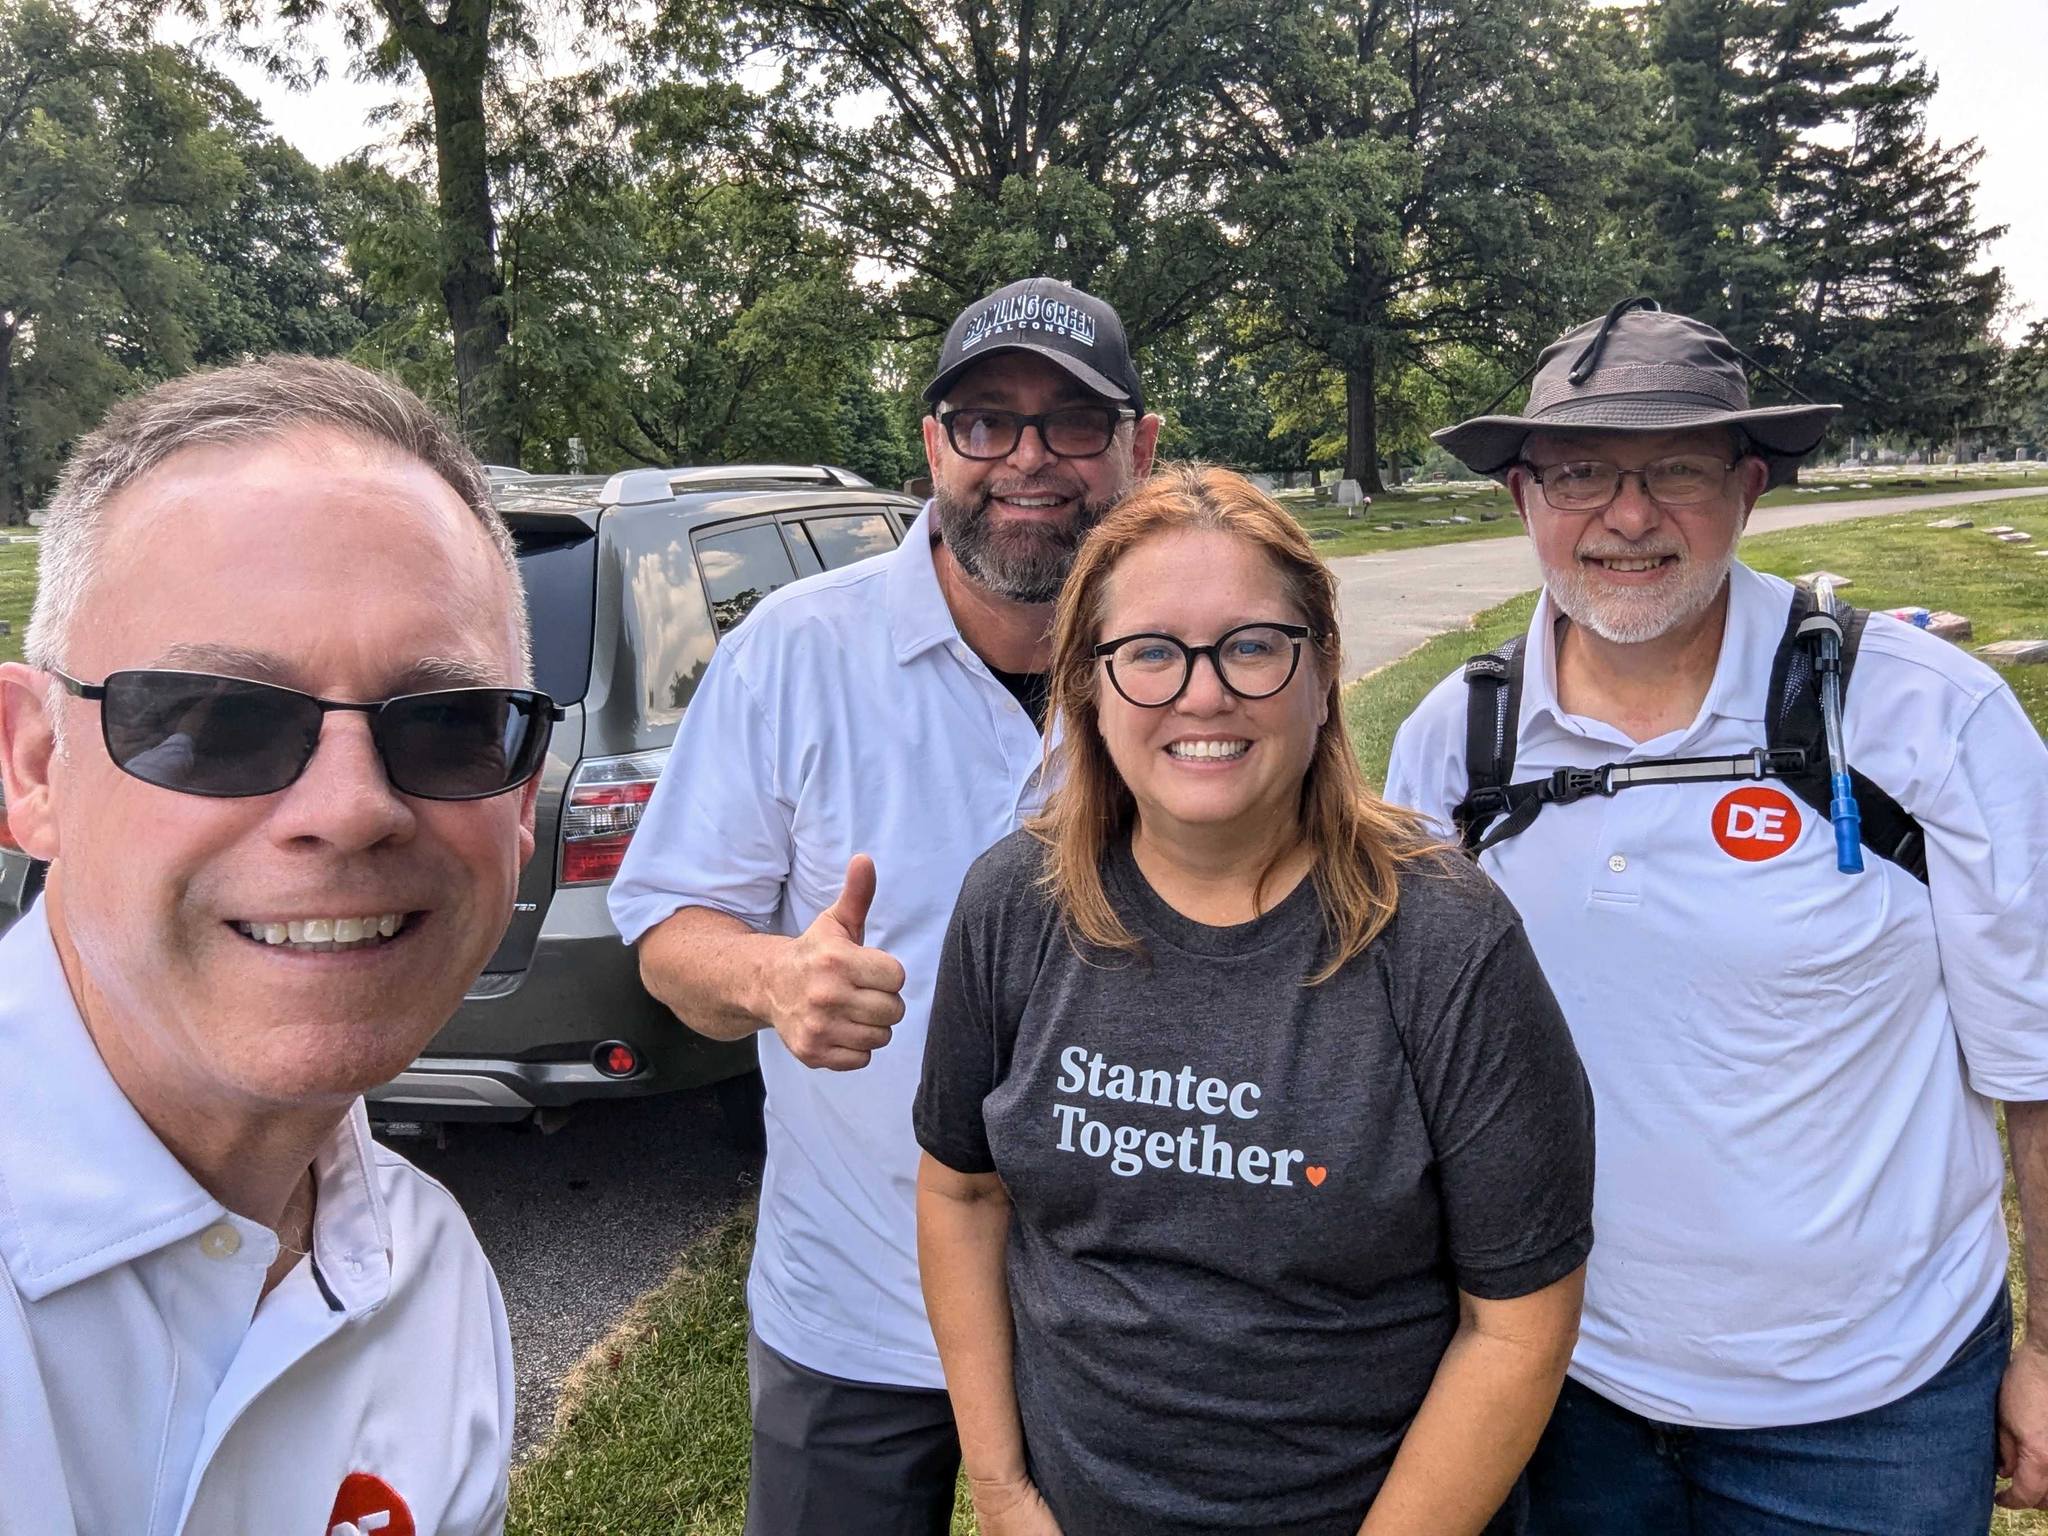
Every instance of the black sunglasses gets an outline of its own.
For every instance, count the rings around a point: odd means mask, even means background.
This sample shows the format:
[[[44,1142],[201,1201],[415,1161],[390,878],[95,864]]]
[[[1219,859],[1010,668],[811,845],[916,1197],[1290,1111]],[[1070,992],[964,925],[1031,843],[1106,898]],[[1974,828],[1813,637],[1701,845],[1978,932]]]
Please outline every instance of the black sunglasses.
[[[544,761],[552,724],[564,715],[548,695],[531,689],[476,687],[425,692],[365,703],[331,701],[269,683],[203,673],[169,670],[121,670],[92,685],[52,671],[71,694],[100,703],[103,740],[115,765],[138,779],[175,792],[215,798],[255,797],[283,790],[298,779],[316,752],[325,714],[336,710],[367,714],[372,739],[392,788],[411,797],[447,801],[481,799],[505,793],[531,780]]]
[[[1109,450],[1120,422],[1135,419],[1134,411],[1109,406],[1077,405],[1031,415],[997,408],[969,407],[950,410],[937,415],[955,452],[965,459],[980,461],[999,460],[1015,451],[1026,428],[1036,428],[1047,453],[1063,459],[1094,458]]]

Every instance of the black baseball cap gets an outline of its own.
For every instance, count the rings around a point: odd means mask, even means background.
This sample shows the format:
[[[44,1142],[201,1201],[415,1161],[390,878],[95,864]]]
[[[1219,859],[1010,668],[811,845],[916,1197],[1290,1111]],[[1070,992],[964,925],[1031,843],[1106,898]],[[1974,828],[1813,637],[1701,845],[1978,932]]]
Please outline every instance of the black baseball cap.
[[[1032,277],[1003,287],[966,308],[949,327],[937,371],[922,396],[927,405],[936,404],[961,374],[985,358],[1005,351],[1027,351],[1046,357],[1100,397],[1144,413],[1143,393],[1119,316],[1108,303],[1069,285],[1048,277]]]

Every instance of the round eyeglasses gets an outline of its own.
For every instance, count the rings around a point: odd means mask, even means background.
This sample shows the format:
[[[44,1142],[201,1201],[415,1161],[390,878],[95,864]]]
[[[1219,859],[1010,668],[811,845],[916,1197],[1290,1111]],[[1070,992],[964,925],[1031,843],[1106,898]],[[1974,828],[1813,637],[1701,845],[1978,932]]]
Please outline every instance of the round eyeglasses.
[[[1189,686],[1197,657],[1208,656],[1223,687],[1241,699],[1256,700],[1275,695],[1287,686],[1298,668],[1302,641],[1320,638],[1309,626],[1289,623],[1252,623],[1230,629],[1210,645],[1192,646],[1174,636],[1161,633],[1139,633],[1098,644],[1091,653],[1104,661],[1112,685],[1127,702],[1142,708],[1163,708],[1177,701]]]

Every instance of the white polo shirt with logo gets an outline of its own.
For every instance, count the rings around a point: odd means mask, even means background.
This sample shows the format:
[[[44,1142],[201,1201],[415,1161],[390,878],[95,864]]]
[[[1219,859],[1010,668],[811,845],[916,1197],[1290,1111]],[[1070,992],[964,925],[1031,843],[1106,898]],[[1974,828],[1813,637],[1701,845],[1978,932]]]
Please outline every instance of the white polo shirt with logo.
[[[259,1302],[264,1275],[279,1251],[272,1231],[222,1208],[163,1146],[109,1075],[81,1021],[39,904],[1,938],[0,943],[0,1317],[0,1536],[469,1536],[503,1529],[513,1418],[510,1342],[497,1282],[457,1203],[442,1187],[372,1140],[359,1100],[315,1160],[317,1204],[312,1252]]]
[[[1772,782],[1641,786],[1542,810],[1529,828],[1481,858],[1516,905],[1571,1027],[1596,1097],[1595,1240],[1573,1377],[1638,1415],[1696,1427],[1759,1427],[1824,1421],[1892,1402],[1932,1378],[1979,1323],[2003,1282],[2008,1254],[1993,1102],[2048,1100],[2048,752],[2009,688],[1988,667],[1946,642],[1879,614],[1864,628],[1844,716],[1848,760],[1917,817],[1927,836],[1929,883],[1866,851],[1863,873],[1840,874],[1829,820]],[[1556,608],[1543,596],[1529,628],[1514,781],[1623,760],[1731,754],[1764,745],[1768,683],[1793,589],[1737,563],[1717,673],[1693,723],[1644,743],[1559,706],[1554,672]],[[1460,671],[1435,688],[1397,734],[1386,793],[1444,824],[1466,791],[1466,687]]]
[[[805,1067],[769,1028],[757,1035],[767,1098],[768,1150],[748,1298],[754,1328],[768,1347],[810,1369],[862,1382],[936,1388],[944,1382],[922,1301],[915,1252],[915,1179],[919,1151],[910,1126],[940,948],[962,879],[976,857],[1039,808],[1044,743],[1032,719],[961,638],[937,581],[928,511],[896,551],[774,591],[720,645],[687,709],[671,755],[610,894],[611,915],[628,944],[686,905],[724,911],[762,932],[798,935],[839,897],[849,858],[864,851],[877,863],[877,888],[864,939],[905,966],[904,1017],[867,1067],[846,1073]]]

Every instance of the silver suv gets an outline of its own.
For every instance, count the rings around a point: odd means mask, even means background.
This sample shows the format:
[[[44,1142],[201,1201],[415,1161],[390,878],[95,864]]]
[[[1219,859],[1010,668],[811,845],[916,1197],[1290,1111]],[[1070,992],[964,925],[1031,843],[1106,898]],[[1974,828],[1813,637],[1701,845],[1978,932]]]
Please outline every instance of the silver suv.
[[[759,466],[626,471],[609,477],[493,475],[493,496],[516,542],[532,615],[536,684],[564,707],[540,781],[534,857],[522,876],[505,938],[460,1008],[411,1068],[369,1095],[373,1115],[392,1121],[548,1118],[576,1102],[724,1082],[728,1108],[745,1121],[756,1058],[752,1042],[715,1043],[684,1028],[641,987],[634,954],[621,944],[607,914],[606,894],[659,774],[677,727],[720,636],[741,622],[763,595],[801,577],[895,549],[919,504],[832,466]],[[40,885],[40,870],[7,844],[0,807],[0,929],[13,919]]]

